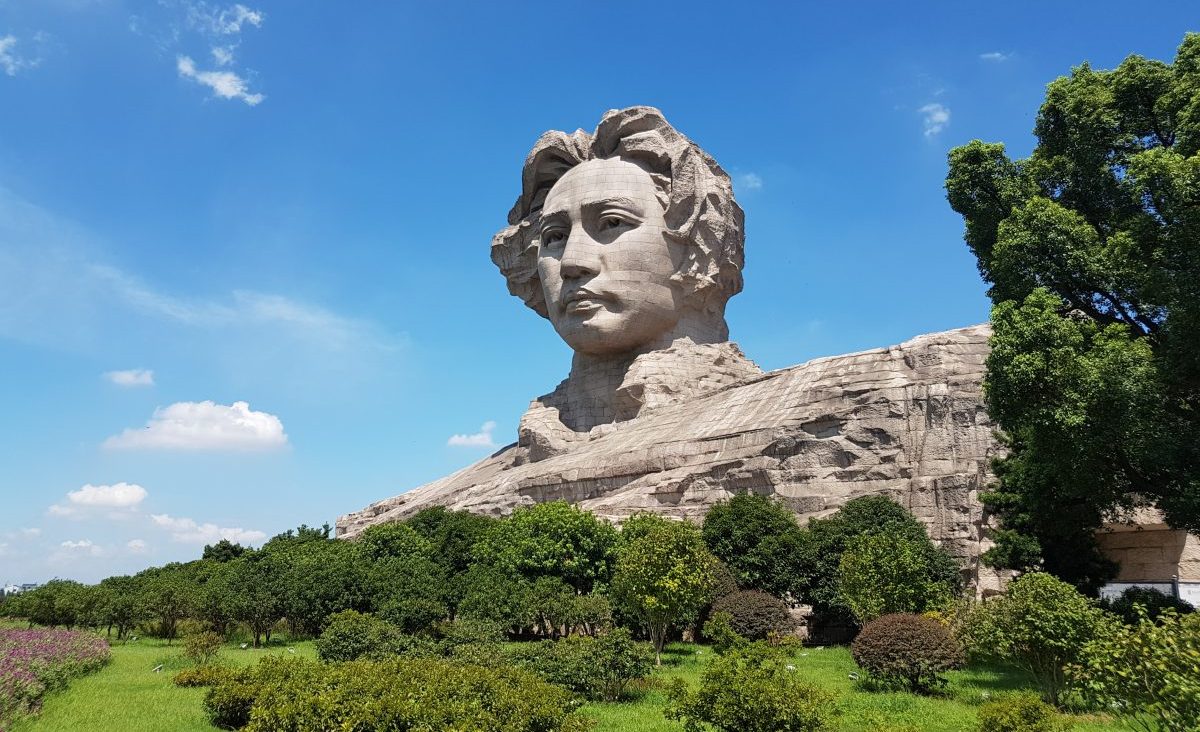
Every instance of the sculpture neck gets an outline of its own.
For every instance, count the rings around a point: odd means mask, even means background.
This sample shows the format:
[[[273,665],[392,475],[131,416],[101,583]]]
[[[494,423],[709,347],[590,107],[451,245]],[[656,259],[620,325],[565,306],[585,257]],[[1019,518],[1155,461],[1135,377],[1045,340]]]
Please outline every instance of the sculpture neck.
[[[657,339],[633,351],[616,354],[594,354],[574,352],[570,374],[565,384],[566,409],[562,413],[562,421],[574,431],[585,432],[597,425],[626,420],[635,417],[640,404],[629,404],[629,394],[619,394],[618,390],[625,383],[630,367],[639,356],[650,352],[666,350],[676,345],[695,345],[726,342],[728,330],[723,318],[701,317],[697,313],[685,312],[675,327]]]

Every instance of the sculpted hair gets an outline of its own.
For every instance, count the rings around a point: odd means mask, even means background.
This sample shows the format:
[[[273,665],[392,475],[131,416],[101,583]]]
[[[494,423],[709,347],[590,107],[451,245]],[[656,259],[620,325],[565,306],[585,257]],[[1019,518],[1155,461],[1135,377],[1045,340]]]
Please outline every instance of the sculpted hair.
[[[509,291],[542,316],[547,312],[537,267],[541,209],[549,190],[569,169],[587,160],[617,157],[637,164],[649,173],[658,187],[670,238],[686,246],[687,257],[672,279],[682,285],[687,304],[703,312],[723,314],[726,301],[741,290],[744,259],[744,213],[734,199],[730,177],[714,160],[666,121],[658,109],[642,106],[606,112],[592,136],[581,130],[569,135],[560,131],[547,131],[537,141],[524,163],[521,194],[507,217],[510,224],[493,237],[490,256],[507,280]]]

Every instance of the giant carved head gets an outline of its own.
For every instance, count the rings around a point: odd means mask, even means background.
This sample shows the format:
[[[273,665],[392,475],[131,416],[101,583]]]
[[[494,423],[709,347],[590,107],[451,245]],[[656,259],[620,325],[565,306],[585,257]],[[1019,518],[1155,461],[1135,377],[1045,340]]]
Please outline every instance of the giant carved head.
[[[509,225],[493,237],[491,257],[507,279],[509,291],[552,322],[557,332],[575,351],[597,355],[633,352],[685,335],[698,342],[724,341],[729,337],[723,314],[727,300],[741,290],[744,255],[744,216],[734,197],[729,177],[712,158],[676,130],[652,107],[634,107],[605,114],[594,134],[551,131],[542,135],[525,161],[521,194],[508,217]]]

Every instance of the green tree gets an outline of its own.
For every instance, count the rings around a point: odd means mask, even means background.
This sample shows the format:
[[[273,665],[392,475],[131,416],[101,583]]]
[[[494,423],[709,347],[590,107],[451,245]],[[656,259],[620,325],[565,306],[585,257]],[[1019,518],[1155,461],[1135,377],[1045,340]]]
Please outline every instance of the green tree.
[[[434,559],[445,566],[451,574],[458,574],[466,571],[475,560],[474,554],[475,548],[499,523],[498,519],[471,513],[467,511],[454,511],[441,507],[430,507],[418,512],[404,522],[432,546]]]
[[[140,599],[140,589],[136,578],[128,576],[114,576],[102,580],[99,585],[103,593],[103,602],[101,612],[101,621],[109,630],[116,629],[118,641],[125,639],[131,630],[146,617],[146,610]]]
[[[297,634],[316,636],[321,633],[330,615],[350,609],[366,612],[371,609],[372,597],[368,563],[363,557],[357,545],[344,541],[324,539],[312,539],[304,541],[288,541],[265,552],[267,556],[278,560],[278,566],[282,567],[278,586],[280,599],[291,630]]]
[[[925,543],[929,541],[924,527],[911,513],[890,499],[880,496],[868,496],[850,500],[828,518],[812,519],[798,536],[793,562],[796,569],[792,580],[793,592],[805,602],[812,605],[817,619],[822,622],[852,622],[853,615],[841,593],[841,562],[843,554],[852,542],[865,536],[884,535]],[[930,576],[933,581],[944,583],[956,589],[961,581],[957,564],[945,552],[934,552],[930,558]]]
[[[792,563],[800,529],[791,511],[779,501],[759,494],[743,493],[715,505],[705,517],[702,530],[703,537],[712,552],[732,570],[740,586],[762,590],[778,596],[785,596],[792,588]]]
[[[987,363],[987,408],[1006,433],[1011,452],[997,465],[998,487],[983,499],[1000,514],[1005,527],[987,561],[1020,570],[1039,566],[1087,590],[1095,590],[1115,569],[1095,550],[1094,531],[1115,512],[1146,502],[1163,510],[1172,526],[1200,530],[1200,317],[1200,193],[1200,34],[1187,34],[1172,65],[1132,55],[1112,71],[1098,71],[1085,64],[1050,84],[1035,126],[1038,145],[1026,160],[1010,160],[1002,145],[975,141],[951,151],[946,189],[951,206],[966,219],[966,237],[994,303],[992,351]]]
[[[281,571],[282,562],[273,555],[251,551],[229,562],[224,579],[230,611],[233,618],[247,626],[252,634],[254,647],[258,647],[263,640],[269,643],[272,629],[281,620],[284,610]]]
[[[588,594],[597,584],[604,585],[612,574],[618,533],[613,526],[591,514],[560,500],[519,509],[489,532],[477,547],[478,558],[507,572],[514,572],[530,580],[543,576],[558,576],[579,592]]]
[[[223,538],[213,545],[206,545],[203,550],[201,559],[222,563],[230,561],[246,553],[247,548]]]
[[[1068,669],[1071,680],[1090,701],[1127,719],[1133,727],[1149,732],[1193,732],[1200,728],[1200,615],[1179,616],[1174,609],[1166,609],[1155,622],[1142,610],[1140,623],[1131,628],[1124,628],[1094,640],[1085,646],[1078,664]]]
[[[712,597],[717,561],[705,545],[698,531],[692,525],[680,522],[665,524],[624,546],[618,559],[612,581],[612,596],[625,610],[645,624],[655,649],[656,664],[661,664],[661,653],[667,633],[673,624],[695,618]]]
[[[839,565],[839,593],[859,623],[865,624],[885,614],[900,613],[920,613],[943,604],[955,595],[956,586],[949,583],[942,569],[952,559],[926,537],[919,539],[903,536],[893,536],[885,533],[864,536],[853,541],[842,555]]]
[[[1119,624],[1119,619],[1095,606],[1072,586],[1044,573],[1031,573],[1018,578],[1010,585],[1006,594],[987,601],[972,610],[962,631],[964,643],[973,657],[989,658],[1014,665],[1027,671],[1034,677],[1045,701],[1057,705],[1066,684],[1065,672],[1068,666],[1078,661],[1087,643],[1114,633]]]
[[[191,574],[191,569],[186,564],[172,563],[163,567],[146,570],[138,575],[140,581],[141,599],[148,615],[157,621],[157,632],[159,636],[170,641],[178,636],[178,622],[189,616],[197,602],[199,593],[198,586]]]

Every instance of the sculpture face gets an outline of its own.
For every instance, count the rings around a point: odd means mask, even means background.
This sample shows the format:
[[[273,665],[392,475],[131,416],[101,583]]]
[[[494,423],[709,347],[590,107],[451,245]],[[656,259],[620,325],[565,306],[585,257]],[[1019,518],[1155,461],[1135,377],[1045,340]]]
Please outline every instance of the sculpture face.
[[[681,247],[665,238],[664,209],[649,173],[632,163],[615,158],[582,162],[564,174],[547,194],[542,210],[538,257],[538,271],[549,317],[557,332],[575,351],[596,355],[620,354],[657,342],[679,322],[681,299],[678,286],[671,281],[683,258]]]

